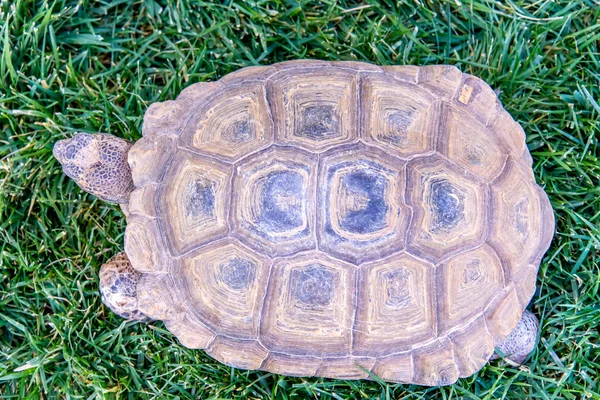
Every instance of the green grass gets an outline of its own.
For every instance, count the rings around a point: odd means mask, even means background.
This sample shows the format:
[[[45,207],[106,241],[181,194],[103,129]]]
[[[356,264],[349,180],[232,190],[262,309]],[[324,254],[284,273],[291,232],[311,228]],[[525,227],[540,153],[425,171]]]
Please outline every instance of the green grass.
[[[600,350],[598,326],[600,322],[600,160],[600,4],[596,1],[494,1],[488,0],[410,1],[389,5],[369,0],[357,2],[234,1],[217,4],[181,0],[168,4],[162,1],[15,1],[0,1],[0,336],[0,398],[147,398],[332,399],[523,398],[562,399],[599,398]],[[235,370],[210,359],[204,352],[184,349],[160,322],[152,324],[126,322],[101,305],[97,277],[100,265],[122,248],[125,221],[119,209],[84,193],[62,174],[50,151],[54,142],[77,131],[102,131],[133,140],[139,139],[143,113],[152,102],[174,98],[184,87],[199,81],[214,80],[241,67],[299,58],[362,60],[380,64],[452,64],[485,80],[498,91],[505,107],[525,129],[537,179],[549,195],[557,217],[557,235],[540,268],[537,292],[531,309],[541,318],[541,341],[529,361],[520,368],[502,366],[494,361],[474,376],[442,388],[381,384],[377,382],[290,378],[267,373]]]

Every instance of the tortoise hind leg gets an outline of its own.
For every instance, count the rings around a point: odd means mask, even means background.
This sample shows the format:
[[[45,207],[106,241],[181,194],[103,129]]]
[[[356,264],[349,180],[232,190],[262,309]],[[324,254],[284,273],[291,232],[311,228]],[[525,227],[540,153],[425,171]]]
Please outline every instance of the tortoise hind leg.
[[[504,355],[505,359],[516,364],[521,364],[533,350],[536,344],[539,325],[538,321],[534,314],[527,310],[525,310],[521,319],[514,330],[510,333],[504,341],[500,343],[497,347]]]
[[[132,320],[150,320],[147,316],[138,310],[137,287],[141,274],[133,268],[126,254],[122,252],[112,257],[109,261],[102,266],[100,272],[100,289],[103,303],[109,307],[114,312],[124,318]]]

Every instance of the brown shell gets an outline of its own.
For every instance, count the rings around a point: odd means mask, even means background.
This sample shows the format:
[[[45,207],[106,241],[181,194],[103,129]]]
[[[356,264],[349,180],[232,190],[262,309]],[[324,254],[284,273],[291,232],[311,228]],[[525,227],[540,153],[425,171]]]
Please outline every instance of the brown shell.
[[[125,248],[134,268],[143,273],[138,289],[139,307],[144,314],[163,321],[185,346],[204,349],[219,361],[237,367],[293,375],[356,379],[368,377],[368,371],[388,381],[434,385],[448,384],[477,372],[491,357],[495,345],[512,331],[535,290],[537,268],[553,234],[554,218],[547,196],[535,182],[522,128],[503,109],[491,87],[451,66],[378,66],[354,62],[293,61],[265,67],[244,68],[215,82],[195,84],[184,90],[176,100],[153,104],[144,116],[143,137],[130,149],[129,160],[136,188],[130,200]]]

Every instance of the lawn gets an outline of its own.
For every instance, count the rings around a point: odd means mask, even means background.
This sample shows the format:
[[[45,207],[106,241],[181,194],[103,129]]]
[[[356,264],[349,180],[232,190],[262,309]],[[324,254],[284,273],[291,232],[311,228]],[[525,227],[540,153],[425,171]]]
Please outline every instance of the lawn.
[[[222,4],[188,1],[17,1],[0,1],[0,327],[0,398],[67,398],[272,399],[523,398],[558,399],[600,398],[599,376],[600,271],[600,4],[596,1],[506,1],[476,0],[380,2],[372,1],[227,1]],[[242,67],[300,58],[367,61],[383,65],[451,63],[464,71],[481,77],[497,90],[503,105],[525,129],[537,181],[548,193],[556,214],[556,236],[540,267],[537,290],[531,309],[541,318],[541,341],[524,367],[509,367],[494,361],[474,376],[442,388],[385,384],[372,381],[342,381],[314,378],[289,378],[268,373],[238,370],[217,363],[202,351],[184,349],[161,322],[148,324],[124,321],[101,304],[97,276],[100,265],[122,248],[125,220],[119,208],[88,195],[63,175],[51,152],[53,143],[78,131],[106,132],[132,140],[140,139],[143,113],[151,103],[174,98],[183,88],[195,82],[215,80]]]

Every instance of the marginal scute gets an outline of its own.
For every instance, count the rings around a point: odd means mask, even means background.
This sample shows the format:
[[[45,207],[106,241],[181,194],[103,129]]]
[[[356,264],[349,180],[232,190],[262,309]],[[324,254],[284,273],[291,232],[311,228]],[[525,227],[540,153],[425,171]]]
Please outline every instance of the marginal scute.
[[[274,373],[290,376],[305,377],[310,377],[315,376],[319,368],[322,364],[322,359],[318,357],[302,357],[281,353],[271,352],[267,357],[261,368]]]
[[[394,80],[390,74],[366,75],[362,80],[361,85],[362,131],[361,136],[367,143],[376,145],[393,154],[403,157],[424,153],[433,150],[439,112],[438,103],[431,93],[413,84],[404,83]]]
[[[453,344],[455,360],[458,366],[460,377],[467,377],[472,375],[481,369],[488,361],[494,352],[494,341],[487,329],[483,317],[479,317],[474,321],[461,329],[452,333],[449,337]]]
[[[127,203],[120,203],[119,206],[121,210],[127,219],[128,215],[129,217],[130,211],[129,204]]]
[[[234,85],[243,84],[249,81],[263,81],[276,72],[277,72],[277,69],[271,66],[249,66],[227,74],[219,80],[220,83],[226,85]]]
[[[418,85],[423,87],[443,100],[450,100],[454,95],[459,85],[462,78],[462,73],[456,67],[448,65],[433,65],[429,66],[424,66],[419,68],[417,79]]]
[[[271,65],[275,68],[280,71],[289,71],[303,68],[307,67],[314,68],[320,68],[322,69],[327,68],[331,68],[331,62],[319,60],[303,59],[298,60],[294,60],[281,62]]]
[[[495,111],[490,105],[494,104],[497,100],[497,95],[491,87],[481,79],[468,74],[462,74],[462,78],[459,84],[459,88],[453,100],[453,104],[460,109],[462,109],[470,115],[485,124],[489,118]]]
[[[316,371],[315,375],[328,378],[345,379],[365,379],[369,377],[368,371],[372,369],[377,359],[370,357],[344,357],[342,358],[332,358],[330,359],[324,358],[320,368]]]
[[[504,279],[501,261],[492,249],[485,245],[476,249],[461,254],[443,263],[436,268],[437,280],[438,328],[438,333],[444,333],[456,326],[467,323],[472,317],[483,312],[492,299],[504,288]]]
[[[185,112],[185,106],[182,102],[169,100],[161,103],[152,103],[145,113],[142,128],[142,133],[143,137],[150,136],[148,137],[164,135],[175,137],[180,133],[181,124],[183,120],[182,116]]]
[[[141,215],[131,214],[127,221],[124,244],[125,250],[130,261],[133,267],[137,270],[144,273],[168,272],[171,262],[171,258],[165,245],[163,232],[160,227],[157,219],[149,219]]]
[[[343,69],[319,69],[309,68],[301,72],[285,70],[273,76],[267,84],[267,91],[273,114],[276,142],[283,144],[294,144],[315,151],[322,151],[339,144],[351,141],[356,138],[357,112],[357,74]]]
[[[501,172],[507,157],[508,153],[495,135],[483,124],[473,117],[473,114],[463,112],[455,106],[444,105],[438,134],[438,151],[468,171],[481,177],[487,182],[492,182]]]
[[[326,153],[322,158],[320,164],[318,191],[318,223],[317,234],[320,248],[328,253],[349,262],[358,263],[387,255],[404,247],[406,226],[410,220],[410,211],[403,201],[404,193],[405,174],[402,161],[393,159],[377,149],[355,146],[344,149],[339,149]]]
[[[182,91],[177,98],[177,101],[185,103],[187,107],[192,107],[197,106],[206,102],[217,91],[225,86],[219,80],[214,82],[200,82],[189,86]]]
[[[514,278],[514,283],[519,303],[523,309],[527,307],[535,293],[537,280],[538,269],[536,265],[528,264],[520,267]]]
[[[171,178],[164,181],[160,190],[158,202],[166,232],[166,237],[174,254],[179,255],[194,249],[203,244],[217,239],[226,235],[228,231],[227,212],[229,205],[231,189],[230,184],[232,172],[232,167],[208,158],[181,151],[175,156],[166,173]]]
[[[310,154],[291,148],[273,148],[237,166],[234,179],[232,195],[232,225],[240,239],[257,250],[267,254],[280,255],[288,255],[303,250],[315,248],[314,231],[316,176],[316,168],[313,158]]]
[[[509,268],[511,275],[517,274],[522,265],[539,262],[540,257],[548,248],[550,242],[541,240],[550,236],[553,230],[552,215],[545,215],[543,211],[547,200],[545,193],[541,193],[536,190],[535,183],[528,175],[523,172],[521,166],[510,158],[502,174],[491,186],[491,194],[492,206],[490,242],[498,252],[505,263]]]
[[[498,343],[506,338],[516,326],[522,315],[522,309],[520,305],[516,294],[514,288],[510,288],[505,296],[497,303],[493,304],[485,314],[487,328],[495,339],[496,343]]]
[[[169,159],[171,158],[175,149],[175,144],[171,137],[165,136],[148,136],[140,139],[133,145],[128,154],[128,162],[131,168],[133,181],[136,187],[139,188],[145,185],[157,183],[161,180]]]
[[[262,345],[255,340],[247,340],[231,339],[226,337],[218,336],[206,351],[212,357],[224,364],[234,366],[238,368],[249,369],[253,370],[259,368],[269,353]]]
[[[258,336],[259,317],[254,317],[260,315],[270,268],[270,261],[261,255],[256,254],[234,239],[224,239],[195,251],[180,261],[177,270],[186,284],[187,292],[186,296],[189,305],[198,319],[208,326],[225,335],[250,339]]]
[[[137,288],[138,308],[142,313],[155,320],[181,320],[185,312],[183,305],[185,300],[179,290],[173,290],[174,286],[171,276],[166,274],[161,274],[143,273],[138,281]]]
[[[319,252],[305,252],[293,257],[278,259],[274,263],[261,321],[260,337],[263,344],[273,351],[302,355],[345,355],[351,352],[351,335],[355,296],[354,290],[348,290],[355,287],[355,266],[332,259]]]
[[[434,386],[440,386],[449,385],[455,382],[459,378],[459,373],[456,362],[454,360],[454,351],[452,343],[447,339],[440,339],[437,343],[414,350],[414,373],[413,382],[421,385]]]
[[[409,350],[417,343],[433,338],[435,334],[435,294],[433,272],[435,267],[428,262],[420,260],[406,253],[401,253],[384,259],[362,265],[359,271],[357,311],[354,329],[354,354],[378,356]]]
[[[419,72],[419,67],[411,65],[397,65],[393,66],[382,66],[381,68],[388,74],[399,80],[414,84],[416,84]]]
[[[413,383],[414,370],[413,359],[413,351],[407,352],[384,357],[379,357],[372,371],[373,374],[386,381],[405,383]]]
[[[511,116],[503,107],[499,100],[492,105],[487,105],[493,110],[486,124],[496,137],[498,137],[506,146],[510,150],[511,154],[514,159],[524,163],[527,167],[531,167],[529,152],[526,145],[526,137],[523,128]],[[531,176],[533,179],[533,171],[530,171]]]
[[[156,205],[156,194],[157,186],[155,185],[147,184],[136,189],[131,193],[126,214],[133,214],[142,216],[150,219],[155,218],[158,216]]]
[[[431,157],[415,159],[407,164],[407,186],[411,188],[407,196],[407,203],[413,208],[413,218],[408,234],[408,250],[414,254],[437,261],[470,247],[474,247],[484,241],[487,221],[488,188],[480,179],[461,168],[436,155]]]
[[[364,62],[342,61],[333,61],[328,63],[334,67],[338,67],[348,69],[350,69],[362,72],[377,73],[382,73],[383,67],[377,65]]]
[[[548,248],[549,248],[555,233],[555,217],[553,209],[548,196],[544,190],[539,185],[534,185],[541,203],[542,209],[542,231],[538,254],[536,256],[532,264],[538,265]],[[535,179],[531,182],[535,183]]]
[[[184,346],[193,349],[206,349],[215,338],[215,334],[200,322],[186,314],[184,314],[181,320],[177,319],[168,319],[164,321],[164,323],[168,330],[173,333]]]

